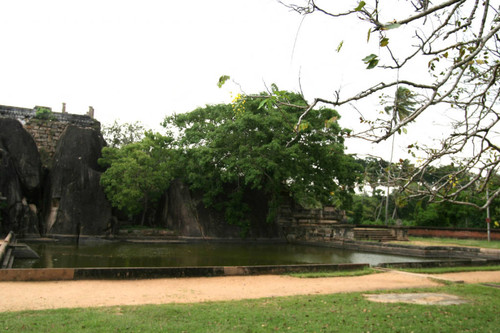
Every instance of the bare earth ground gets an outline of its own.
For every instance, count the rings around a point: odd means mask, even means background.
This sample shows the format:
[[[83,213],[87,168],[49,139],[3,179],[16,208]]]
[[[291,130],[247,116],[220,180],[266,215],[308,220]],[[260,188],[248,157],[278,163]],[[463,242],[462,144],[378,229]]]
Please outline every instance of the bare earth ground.
[[[433,276],[400,272],[390,271],[382,273],[355,277],[315,278],[305,279],[276,275],[191,278],[113,281],[105,280],[30,282],[0,282],[0,312],[9,311],[48,309],[57,308],[92,307],[122,305],[181,303],[233,300],[294,295],[327,294],[345,292],[355,292],[437,286],[439,283],[432,279]],[[500,271],[475,272],[444,274],[434,276],[440,279],[470,283],[500,283]]]

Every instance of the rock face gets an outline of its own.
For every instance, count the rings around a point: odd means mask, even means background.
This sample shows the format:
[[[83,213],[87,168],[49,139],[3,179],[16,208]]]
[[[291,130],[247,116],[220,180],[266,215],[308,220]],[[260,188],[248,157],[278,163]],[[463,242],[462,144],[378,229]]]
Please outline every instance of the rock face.
[[[41,177],[41,166],[40,159],[36,145],[33,139],[27,131],[22,126],[18,121],[12,119],[0,118],[0,143],[2,147],[10,156],[16,168],[20,182],[24,190],[32,194],[39,188]]]
[[[87,128],[82,128],[70,125],[63,133],[58,143],[44,193],[44,209],[45,231],[46,235],[102,235],[111,229],[111,208],[99,183],[102,170],[97,163],[102,148],[105,144],[100,133],[95,130]]]
[[[0,117],[0,235],[13,231],[18,235],[64,235],[73,237],[83,235],[105,235],[111,228],[111,207],[99,185],[100,177],[102,171],[97,162],[104,143],[99,130],[72,125],[68,125],[59,139],[55,154],[50,169],[42,169],[40,154],[33,138],[16,119]]]
[[[163,225],[175,231],[179,235],[189,237],[214,238],[241,238],[246,231],[235,225],[230,225],[225,222],[224,213],[208,208],[204,206],[201,194],[191,192],[187,185],[176,179],[170,186],[160,205],[160,213],[157,219],[160,225]],[[270,224],[266,222],[266,218],[268,207],[267,199],[260,193],[248,193],[245,199],[250,208],[250,212],[251,227],[246,233],[246,237],[251,238],[269,238],[278,237],[278,229],[275,223]]]
[[[0,201],[3,214],[2,215],[0,232],[5,234],[11,230],[13,230],[20,234],[29,233],[38,231],[37,207],[40,200],[41,168],[40,159],[36,145],[29,133],[25,131],[20,122],[14,119],[0,118],[0,191],[1,195],[4,199]]]

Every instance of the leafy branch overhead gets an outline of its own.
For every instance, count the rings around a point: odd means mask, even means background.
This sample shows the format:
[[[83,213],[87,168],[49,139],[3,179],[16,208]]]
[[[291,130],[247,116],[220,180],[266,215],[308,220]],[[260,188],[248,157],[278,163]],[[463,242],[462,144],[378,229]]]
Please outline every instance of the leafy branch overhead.
[[[370,55],[362,59],[362,60],[366,65],[367,63],[367,69],[371,69],[376,67],[379,61],[378,56],[374,54],[370,54]]]
[[[220,77],[217,84],[219,88],[223,88],[222,87],[226,82],[226,81],[230,79],[230,76],[224,75]]]
[[[355,94],[343,96],[343,91],[337,91],[331,96],[318,96],[303,104],[296,105],[305,114],[320,104],[335,108],[340,112],[362,112],[360,126],[351,132],[349,136],[379,143],[403,131],[411,123],[419,124],[424,114],[445,114],[451,134],[435,138],[434,143],[427,146],[416,143],[408,147],[411,153],[421,157],[421,163],[412,173],[407,175],[407,182],[400,187],[417,195],[427,195],[431,200],[470,204],[460,198],[460,193],[467,190],[484,191],[492,176],[498,173],[500,161],[500,147],[498,138],[500,117],[499,104],[500,96],[500,8],[495,1],[459,0],[450,0],[435,2],[425,0],[393,1],[353,1],[346,9],[344,2],[306,0],[280,2],[301,15],[323,14],[339,26],[345,26],[349,21],[368,31],[367,40],[374,34],[378,35],[378,42],[375,49],[373,44],[360,39],[357,45],[366,45],[366,56],[361,59],[369,71],[365,74],[384,78],[370,86],[363,86],[365,80],[359,82],[360,88]],[[391,112],[382,118],[376,106],[363,110],[372,97],[392,96],[402,85],[415,95],[411,114],[394,123]],[[424,179],[428,169],[442,161],[451,161],[459,168],[449,173],[452,178],[464,173],[477,175],[468,182],[458,184],[453,191],[445,194],[438,190],[447,184],[446,179],[435,179],[435,183],[413,189],[409,185]],[[500,193],[500,189],[496,189],[477,208],[485,209]],[[345,40],[353,36],[338,36],[340,30],[335,30],[338,38]],[[271,91],[270,96],[275,96],[277,105],[282,102]],[[346,49],[340,44],[336,52]]]

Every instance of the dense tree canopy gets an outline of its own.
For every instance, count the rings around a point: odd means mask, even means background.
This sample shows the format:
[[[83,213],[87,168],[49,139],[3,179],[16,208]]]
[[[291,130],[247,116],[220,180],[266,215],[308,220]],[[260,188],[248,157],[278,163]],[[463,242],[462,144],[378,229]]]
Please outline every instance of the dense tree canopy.
[[[173,177],[173,168],[174,160],[171,148],[172,138],[151,133],[147,131],[143,140],[125,145],[120,148],[108,147],[103,148],[102,157],[98,162],[108,169],[101,175],[101,183],[108,198],[113,206],[131,215],[135,215],[146,211],[150,203],[155,203],[168,187]],[[144,224],[144,213],[141,220]]]
[[[141,141],[129,143],[120,141],[118,147],[105,147],[100,163],[108,168],[100,180],[112,205],[132,215],[143,212],[165,192],[173,178],[179,178],[186,182],[192,190],[202,192],[205,205],[224,211],[227,222],[248,227],[247,213],[249,208],[244,197],[250,190],[265,197],[269,203],[268,220],[272,221],[284,196],[291,196],[297,202],[308,207],[320,207],[326,204],[334,204],[345,207],[349,205],[355,184],[362,175],[362,168],[353,157],[344,154],[344,131],[338,124],[339,116],[335,110],[324,108],[313,109],[305,116],[297,108],[284,105],[276,107],[263,99],[247,99],[239,94],[231,104],[209,105],[187,113],[166,117],[163,124],[168,133],[176,134],[165,136],[148,132]],[[291,104],[306,105],[300,95],[278,90],[274,85],[276,94]],[[297,120],[302,116],[301,126],[296,126]]]
[[[179,132],[178,149],[182,151],[182,175],[192,188],[202,190],[205,195],[206,204],[213,205],[221,194],[228,198],[224,207],[228,221],[235,223],[245,223],[244,219],[245,207],[241,200],[245,191],[249,189],[261,191],[268,196],[272,207],[269,217],[273,216],[273,207],[276,208],[283,193],[291,194],[299,203],[308,206],[315,206],[332,203],[347,203],[360,170],[353,158],[344,154],[342,131],[337,121],[340,116],[333,110],[324,108],[311,110],[304,118],[300,127],[295,125],[302,113],[297,108],[280,105],[269,112],[268,106],[262,103],[265,99],[247,99],[239,94],[231,105],[214,105],[200,108],[188,113],[175,115],[165,119],[164,126],[173,132]],[[303,99],[297,94],[280,91],[275,87],[277,93],[292,104],[305,105]]]

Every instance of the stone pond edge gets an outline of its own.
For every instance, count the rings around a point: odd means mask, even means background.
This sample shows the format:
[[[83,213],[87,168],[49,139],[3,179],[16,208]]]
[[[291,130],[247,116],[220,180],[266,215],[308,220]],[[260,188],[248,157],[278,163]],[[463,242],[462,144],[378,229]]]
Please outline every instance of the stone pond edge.
[[[67,280],[123,280],[164,278],[205,277],[247,275],[282,274],[301,272],[313,272],[331,270],[354,270],[369,267],[369,264],[319,264],[285,265],[241,266],[211,266],[189,267],[144,267],[122,268],[51,268],[29,269],[0,269],[0,281],[44,281]],[[468,247],[446,246],[423,246],[363,241],[336,240],[328,242],[293,242],[296,244],[339,248],[366,252],[413,256],[427,258],[439,258],[435,261],[417,262],[384,263],[377,265],[381,267],[404,268],[429,267],[471,266],[500,265],[500,250]],[[204,241],[197,239],[191,239],[188,241]],[[212,242],[218,239],[211,239]]]

